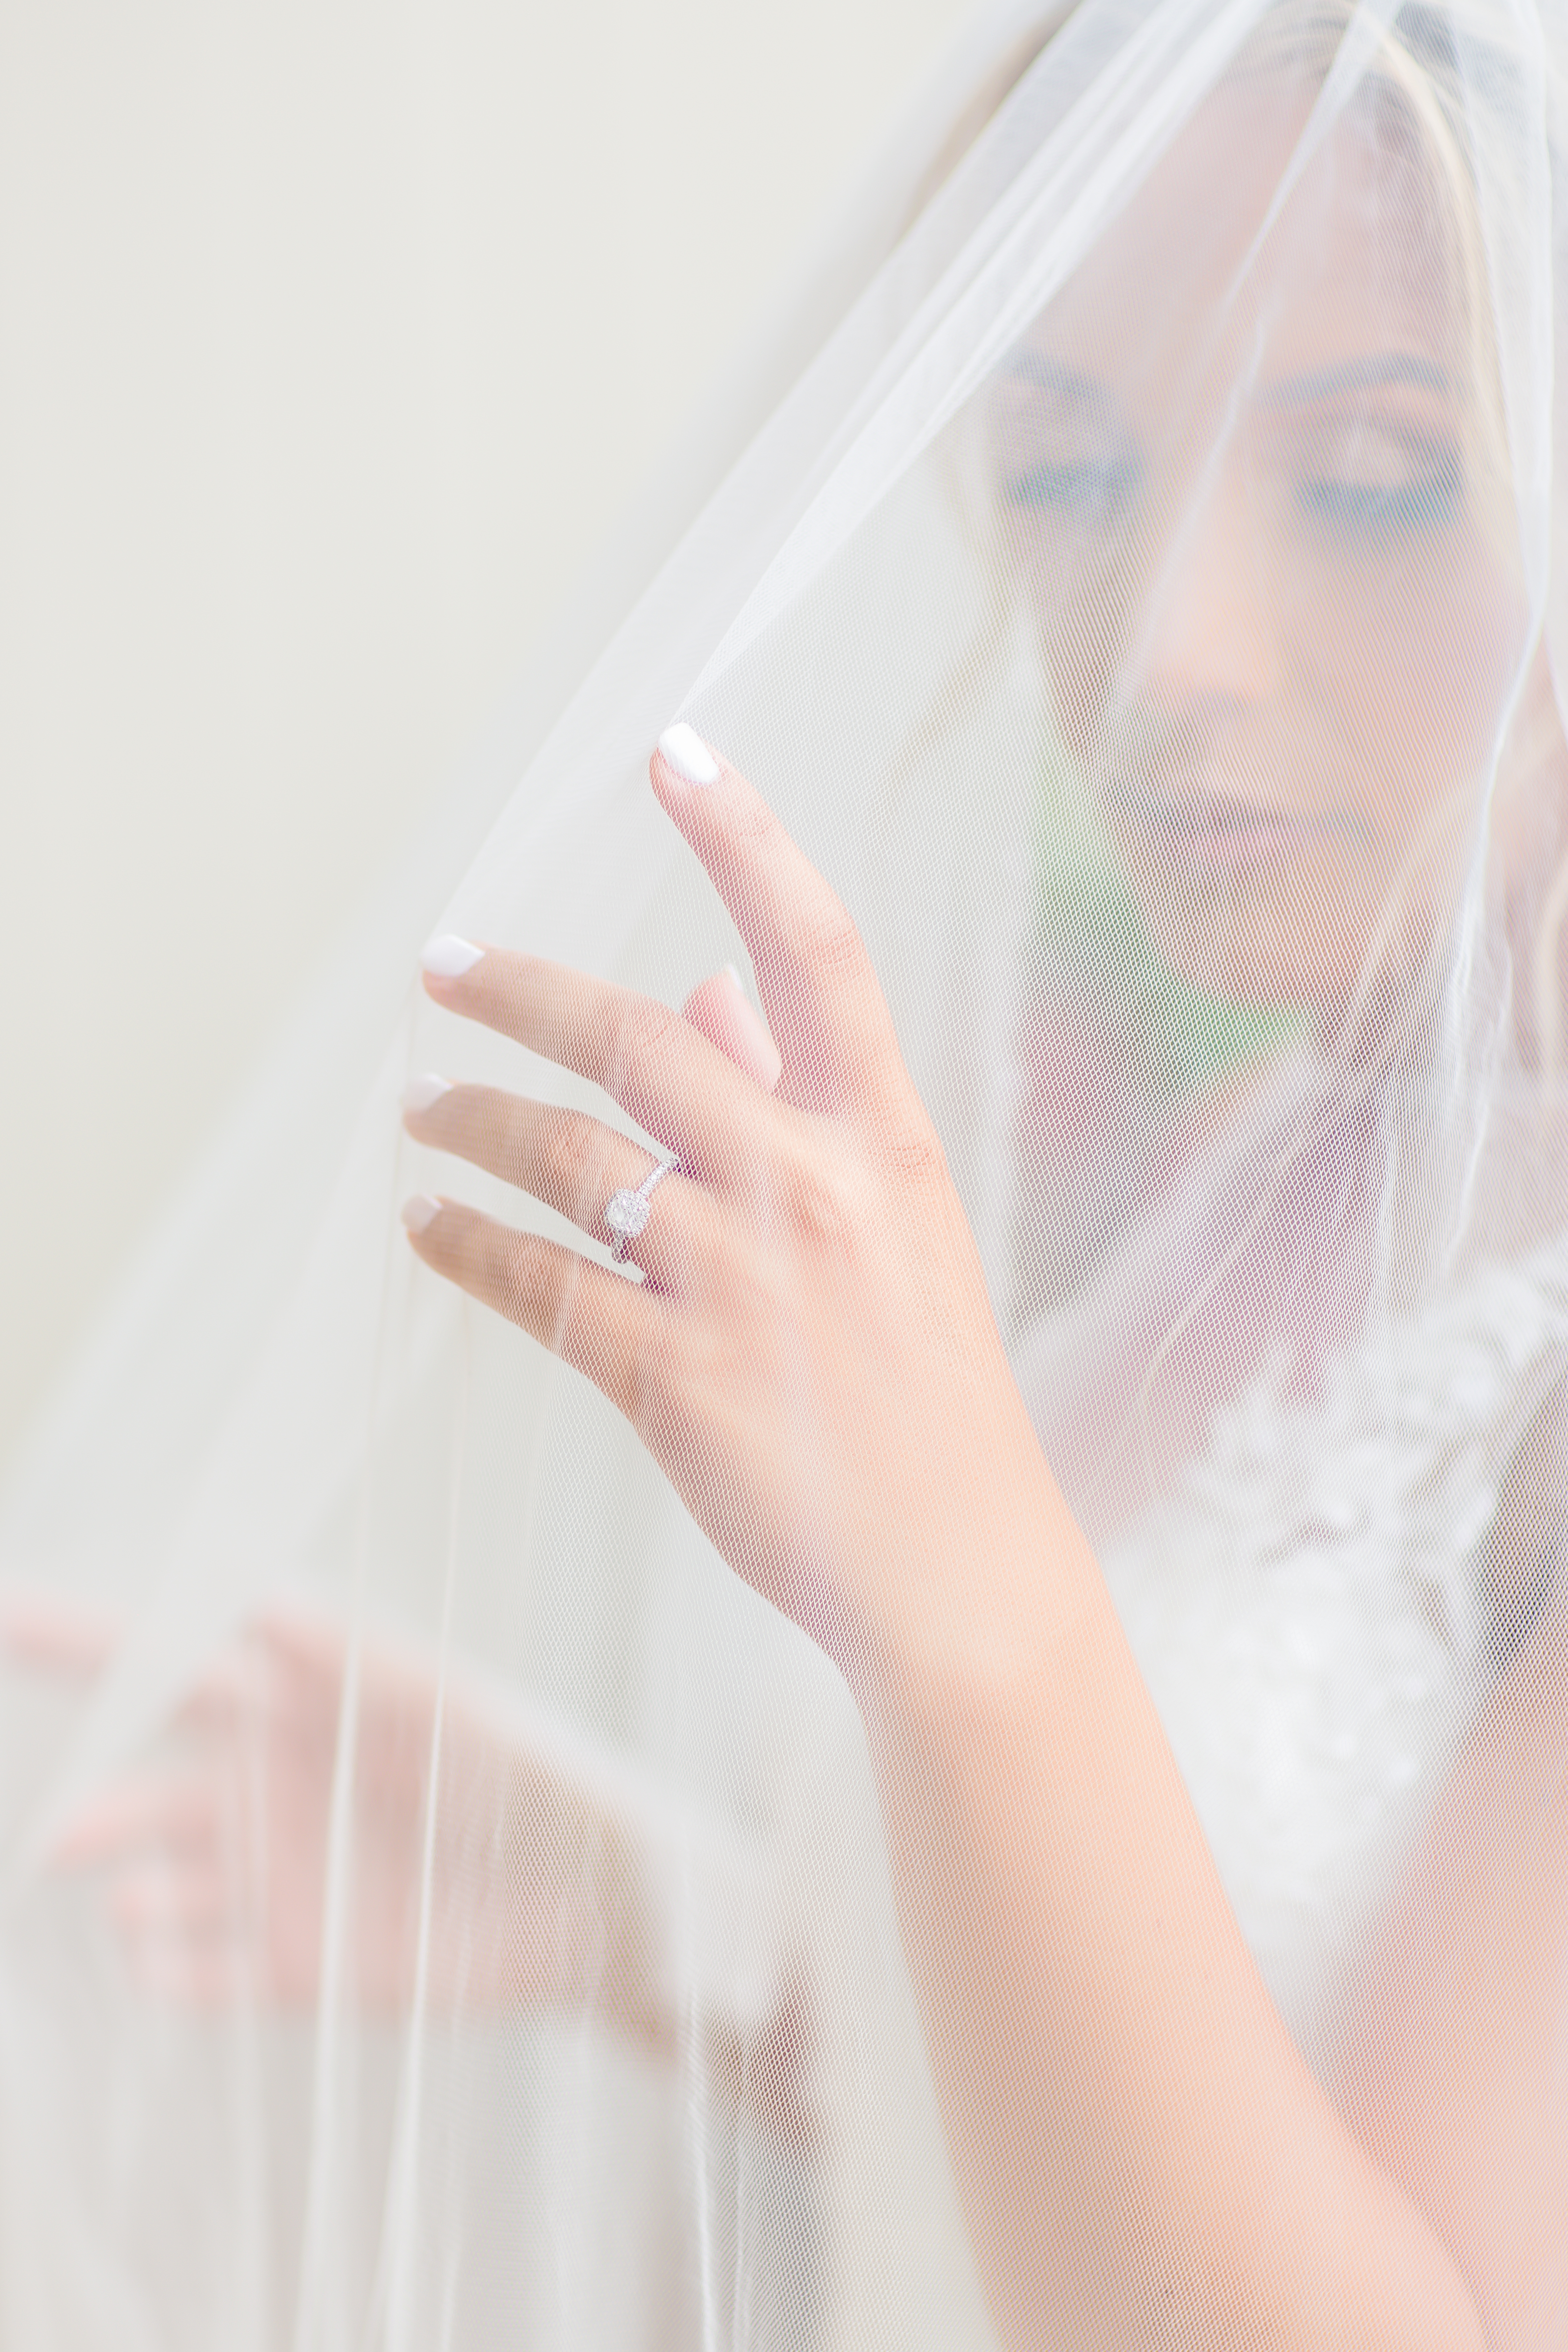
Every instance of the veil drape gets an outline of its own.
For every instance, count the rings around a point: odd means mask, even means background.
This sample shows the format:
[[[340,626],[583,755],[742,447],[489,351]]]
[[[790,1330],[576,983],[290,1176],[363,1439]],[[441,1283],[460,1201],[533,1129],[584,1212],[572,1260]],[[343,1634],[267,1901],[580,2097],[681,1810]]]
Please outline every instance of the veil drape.
[[[982,2280],[914,1990],[862,1717],[824,1650],[733,1573],[628,1423],[583,1376],[421,1265],[396,1219],[405,1193],[441,1191],[610,1263],[612,1237],[410,1139],[399,1105],[424,1071],[591,1111],[666,1151],[585,1079],[433,1003],[416,976],[428,935],[514,946],[675,1004],[728,962],[755,994],[745,939],[646,785],[650,748],[677,717],[752,780],[854,916],[978,1248],[997,1322],[1049,1464],[1092,1544],[1270,1999],[1340,2114],[1450,2246],[1495,2343],[1557,2342],[1568,2294],[1568,2201],[1509,2151],[1559,2145],[1561,1993],[1531,1993],[1509,2048],[1474,2054],[1435,1989],[1528,1961],[1499,1919],[1543,1920],[1530,1966],[1563,1957],[1548,1821],[1564,1750],[1557,1570],[1568,1304],[1563,1080],[1568,851],[1557,371],[1566,24],[1539,0],[1086,0],[1066,16],[1014,1],[987,13],[622,549],[172,1215],[14,1483],[0,1531],[10,1631],[0,1761],[7,1860],[0,1938],[0,2347],[926,2346],[1023,2341]],[[1440,2116],[1485,2137],[1497,2201],[1537,2196],[1531,2232],[1471,2229],[1435,2150]],[[824,1457],[823,1399],[805,1361],[787,1396],[795,1508],[810,1524]],[[948,1965],[984,1976],[992,1923],[975,1916]]]

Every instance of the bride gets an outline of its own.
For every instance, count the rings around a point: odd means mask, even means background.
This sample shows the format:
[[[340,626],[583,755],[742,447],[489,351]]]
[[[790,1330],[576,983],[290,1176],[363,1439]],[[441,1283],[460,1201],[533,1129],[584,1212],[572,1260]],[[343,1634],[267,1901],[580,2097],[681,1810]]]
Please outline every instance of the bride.
[[[145,1979],[182,1997],[458,2021],[549,2007],[603,2019],[673,2068],[691,2105],[695,2245],[716,2133],[771,2143],[773,2171],[736,2154],[725,2251],[702,2254],[702,2340],[853,2340],[807,2274],[894,2242],[882,2211],[903,2163],[937,2215],[949,2161],[966,2241],[1001,2344],[1482,2347],[1557,2342],[1568,2282],[1568,2127],[1559,2063],[1568,1889],[1560,1543],[1568,1276],[1561,1181],[1568,759],[1554,689],[1551,368],[1554,30],[1528,12],[1090,5],[1006,68],[1018,87],[791,408],[789,482],[742,467],[729,513],[768,513],[772,558],[744,593],[702,532],[662,583],[674,677],[692,645],[704,662],[639,791],[617,766],[656,660],[634,646],[529,805],[509,810],[431,942],[399,1054],[420,1178],[402,1213],[413,1252],[353,1369],[371,1434],[356,1438],[309,1341],[355,1306],[328,1234],[213,1490],[256,1557],[199,1639],[179,1632],[217,1524],[203,1494],[47,1820],[54,1862],[106,1871]],[[370,2308],[423,2312],[470,2219],[464,2095],[411,2072],[396,2126],[428,2265],[418,2289],[384,2249]],[[780,2210],[827,2182],[828,2237],[747,2320],[747,2186]],[[14,1654],[96,1665],[118,1633],[38,1599],[12,1606]],[[571,2193],[597,2210],[639,2169],[622,2116]],[[708,943],[744,953],[761,1013],[733,967],[668,1009]],[[946,2152],[889,2105],[925,2063]],[[350,1470],[311,1485],[310,1455],[292,1381]],[[544,2137],[575,2109],[540,2060],[527,2097]],[[176,1690],[172,1754],[125,1769]],[[378,1604],[422,1622],[427,1647],[365,1630]],[[900,2340],[959,2340],[936,2300]],[[317,2101],[356,2096],[324,2044]]]

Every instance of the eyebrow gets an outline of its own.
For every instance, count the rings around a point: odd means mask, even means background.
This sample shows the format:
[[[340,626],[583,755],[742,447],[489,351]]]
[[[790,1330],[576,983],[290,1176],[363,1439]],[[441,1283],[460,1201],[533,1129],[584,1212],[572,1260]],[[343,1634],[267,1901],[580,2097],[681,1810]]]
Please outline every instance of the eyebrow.
[[[1451,390],[1449,377],[1434,362],[1416,354],[1396,351],[1359,356],[1322,370],[1308,371],[1279,381],[1258,393],[1258,404],[1270,408],[1306,405],[1360,390],[1406,384],[1442,394]],[[1026,349],[1010,353],[1004,372],[1059,394],[1074,406],[1091,413],[1098,423],[1127,438],[1129,429],[1113,394],[1105,383],[1041,353]]]
[[[1121,422],[1119,407],[1108,384],[1038,352],[1027,349],[1010,353],[1004,373],[1064,396],[1072,404],[1094,411],[1106,421]]]
[[[1448,377],[1434,362],[1412,354],[1396,352],[1356,358],[1327,369],[1312,371],[1279,382],[1259,394],[1260,404],[1271,407],[1304,404],[1333,397],[1344,392],[1396,384],[1412,384],[1441,393],[1449,390]]]

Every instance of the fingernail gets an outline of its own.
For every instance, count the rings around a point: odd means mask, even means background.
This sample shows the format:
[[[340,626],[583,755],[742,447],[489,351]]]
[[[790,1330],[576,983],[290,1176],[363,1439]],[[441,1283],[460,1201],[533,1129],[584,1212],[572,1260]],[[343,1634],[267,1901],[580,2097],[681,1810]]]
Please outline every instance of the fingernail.
[[[423,1234],[440,1213],[442,1203],[433,1197],[423,1193],[415,1193],[403,1203],[401,1213],[402,1222],[410,1233],[415,1234]]]
[[[452,1090],[450,1083],[433,1072],[413,1077],[405,1087],[402,1099],[404,1110],[418,1114],[426,1111],[447,1092]]]
[[[726,963],[723,969],[741,993],[745,994],[745,985],[737,967],[733,961]]]
[[[698,786],[710,786],[718,781],[720,770],[711,752],[693,728],[684,722],[678,722],[666,730],[659,738],[658,749],[670,766],[687,782]]]
[[[443,935],[432,940],[424,949],[420,960],[423,970],[431,976],[454,979],[465,976],[482,959],[484,952],[482,949],[455,935]]]

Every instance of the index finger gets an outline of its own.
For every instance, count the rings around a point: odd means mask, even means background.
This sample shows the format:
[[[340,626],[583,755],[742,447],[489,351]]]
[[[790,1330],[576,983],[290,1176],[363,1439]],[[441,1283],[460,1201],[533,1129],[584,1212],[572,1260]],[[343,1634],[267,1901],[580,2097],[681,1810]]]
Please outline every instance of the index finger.
[[[876,1094],[902,1066],[892,1021],[864,945],[849,913],[754,788],[684,724],[667,730],[650,765],[657,797],[705,866],[747,944],[769,1028],[784,1061],[778,1097],[817,1110],[847,1108]]]
[[[524,953],[444,938],[433,943],[424,959],[425,988],[434,1001],[499,1033],[598,1085],[680,1160],[688,1173],[719,1174],[754,1129],[758,1111],[768,1100],[753,1077],[741,1070],[677,1012],[637,992]]]

